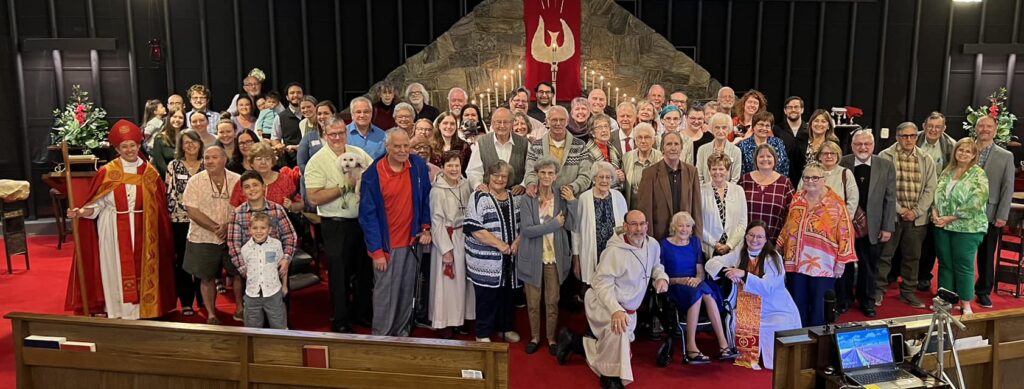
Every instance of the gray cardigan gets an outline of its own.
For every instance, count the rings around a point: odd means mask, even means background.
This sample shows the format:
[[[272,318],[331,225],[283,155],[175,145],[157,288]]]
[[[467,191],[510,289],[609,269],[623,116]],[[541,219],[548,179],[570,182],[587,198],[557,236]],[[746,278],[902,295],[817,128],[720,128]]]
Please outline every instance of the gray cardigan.
[[[540,222],[540,199],[527,196],[523,196],[520,204],[520,244],[517,265],[518,278],[525,283],[539,288],[542,284],[543,276],[543,236],[554,233],[554,246],[559,279],[559,283],[564,282],[570,272],[572,248],[569,241],[569,233],[578,228],[578,221],[576,200],[567,202],[556,193],[553,214],[557,215],[564,211],[566,216],[564,225],[560,226],[555,218],[544,223]]]

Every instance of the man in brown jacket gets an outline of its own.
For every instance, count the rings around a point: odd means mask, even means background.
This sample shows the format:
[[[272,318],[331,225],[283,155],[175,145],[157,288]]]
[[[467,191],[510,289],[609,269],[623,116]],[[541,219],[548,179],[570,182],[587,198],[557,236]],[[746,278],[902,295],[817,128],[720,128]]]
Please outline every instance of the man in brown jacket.
[[[689,212],[695,221],[692,236],[702,236],[702,211],[700,186],[697,169],[692,165],[681,160],[682,140],[678,133],[666,133],[662,139],[663,160],[643,170],[638,195],[638,209],[645,214],[650,222],[648,227],[649,235],[660,241],[668,236],[670,220],[675,213],[683,211]]]

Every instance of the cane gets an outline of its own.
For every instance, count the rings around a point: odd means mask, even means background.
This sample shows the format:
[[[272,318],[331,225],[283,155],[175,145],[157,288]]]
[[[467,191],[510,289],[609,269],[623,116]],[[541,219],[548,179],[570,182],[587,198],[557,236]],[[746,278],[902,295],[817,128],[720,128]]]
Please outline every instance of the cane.
[[[415,259],[415,265],[414,270],[416,273],[416,279],[414,293],[410,310],[411,310],[409,319],[407,323],[407,336],[411,336],[415,325],[416,308],[421,298],[421,288],[424,281],[423,273],[420,271],[421,259],[422,261],[419,251],[419,246],[420,246],[418,238],[410,248],[411,251]]]

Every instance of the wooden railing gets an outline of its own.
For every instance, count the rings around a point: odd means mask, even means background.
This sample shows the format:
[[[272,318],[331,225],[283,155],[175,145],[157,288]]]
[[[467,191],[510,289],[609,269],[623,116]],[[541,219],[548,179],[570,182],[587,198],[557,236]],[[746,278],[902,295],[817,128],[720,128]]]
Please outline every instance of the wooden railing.
[[[170,387],[237,388],[375,388],[430,387],[495,389],[508,387],[508,345],[504,343],[485,343],[417,338],[400,338],[285,330],[276,330],[148,321],[135,321],[23,313],[11,313],[4,316],[12,322],[18,388],[88,387],[152,389]],[[70,340],[96,343],[96,352],[79,352],[23,347],[22,340],[29,335],[60,336]],[[303,349],[305,345],[328,346],[331,368],[303,367]],[[463,369],[482,371],[483,379],[462,378]]]

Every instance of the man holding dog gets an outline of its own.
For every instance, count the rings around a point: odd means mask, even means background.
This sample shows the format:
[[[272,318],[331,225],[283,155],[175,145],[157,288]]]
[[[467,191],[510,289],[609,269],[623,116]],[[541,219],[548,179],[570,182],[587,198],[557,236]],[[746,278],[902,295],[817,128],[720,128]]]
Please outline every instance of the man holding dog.
[[[332,331],[345,333],[352,332],[351,322],[368,327],[372,316],[372,269],[365,245],[363,231],[359,223],[359,193],[357,189],[358,180],[362,172],[358,168],[346,175],[338,165],[343,154],[356,154],[362,167],[369,167],[373,160],[364,150],[347,144],[348,134],[344,120],[337,115],[327,120],[324,133],[327,145],[311,157],[305,169],[305,181],[309,202],[317,206],[317,214],[320,218],[324,245],[329,261],[329,287],[332,299]],[[348,281],[354,272],[355,277],[352,306],[348,305],[349,288]]]

